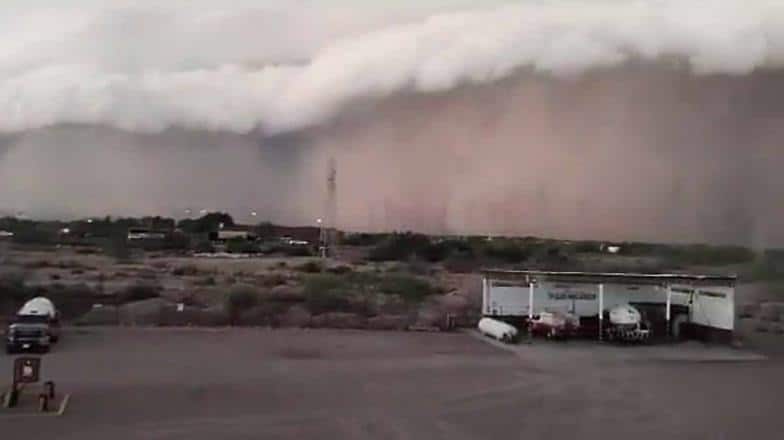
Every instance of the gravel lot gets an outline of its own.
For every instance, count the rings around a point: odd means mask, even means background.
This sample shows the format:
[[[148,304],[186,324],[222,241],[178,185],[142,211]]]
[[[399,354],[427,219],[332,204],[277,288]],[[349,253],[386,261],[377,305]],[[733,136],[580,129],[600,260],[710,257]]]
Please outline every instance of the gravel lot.
[[[4,438],[109,439],[223,439],[227,438],[346,439],[621,438],[718,439],[779,438],[782,426],[780,414],[784,401],[781,359],[749,361],[692,346],[636,351],[619,347],[594,350],[584,344],[518,346],[511,349],[498,347],[475,335],[347,331],[236,329],[114,329],[70,329],[59,346],[44,359],[44,377],[57,381],[60,390],[73,395],[64,417],[17,417],[0,414],[0,430]],[[12,357],[0,356],[2,380],[10,380]]]

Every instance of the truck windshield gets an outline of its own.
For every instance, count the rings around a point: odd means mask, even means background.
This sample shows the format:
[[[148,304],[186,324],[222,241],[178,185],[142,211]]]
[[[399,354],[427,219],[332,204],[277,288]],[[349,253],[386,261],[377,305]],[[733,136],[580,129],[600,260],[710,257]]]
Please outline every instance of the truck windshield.
[[[17,323],[48,323],[48,316],[30,315],[17,315],[13,321]]]

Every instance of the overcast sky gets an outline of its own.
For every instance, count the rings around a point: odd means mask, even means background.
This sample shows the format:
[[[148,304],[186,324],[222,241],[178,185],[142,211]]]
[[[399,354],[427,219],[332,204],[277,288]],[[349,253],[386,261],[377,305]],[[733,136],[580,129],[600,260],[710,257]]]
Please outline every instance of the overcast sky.
[[[228,209],[240,217],[255,209],[271,220],[307,224],[324,212],[324,178],[328,156],[338,158],[339,225],[354,229],[415,229],[433,232],[476,232],[597,238],[732,242],[761,246],[784,243],[780,220],[782,109],[784,45],[784,5],[776,1],[717,0],[708,8],[699,0],[430,1],[359,2],[354,0],[268,1],[4,1],[0,25],[0,211],[23,210],[37,216],[116,214],[180,214],[187,208]]]

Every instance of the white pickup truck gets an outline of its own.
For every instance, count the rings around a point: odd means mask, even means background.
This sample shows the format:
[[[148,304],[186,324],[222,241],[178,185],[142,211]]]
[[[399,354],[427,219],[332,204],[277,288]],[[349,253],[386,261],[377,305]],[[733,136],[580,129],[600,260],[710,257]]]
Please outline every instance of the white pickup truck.
[[[47,297],[36,297],[25,303],[12,319],[6,332],[6,352],[10,354],[18,351],[33,350],[48,352],[52,343],[59,341],[60,331],[59,315],[53,304]]]

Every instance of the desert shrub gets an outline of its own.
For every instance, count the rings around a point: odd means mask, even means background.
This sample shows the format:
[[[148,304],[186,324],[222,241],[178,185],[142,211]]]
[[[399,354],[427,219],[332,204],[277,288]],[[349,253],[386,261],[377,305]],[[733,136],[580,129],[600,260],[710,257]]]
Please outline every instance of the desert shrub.
[[[501,240],[488,243],[483,251],[487,257],[499,260],[508,263],[519,263],[529,258],[531,253],[531,251],[525,245],[516,243],[508,240]]]
[[[285,268],[287,267],[287,263],[284,261],[280,261],[275,265],[279,268]]]
[[[406,233],[402,234],[395,234],[387,238],[373,248],[369,251],[368,259],[372,261],[404,261],[413,255],[421,251],[430,245],[430,241],[428,237],[421,234]]]
[[[202,241],[197,242],[193,247],[194,252],[199,253],[214,253],[215,249],[211,242],[206,240],[202,240]]]
[[[125,237],[117,235],[105,241],[103,248],[104,254],[113,258],[118,262],[128,262],[131,258],[131,253]]]
[[[42,259],[38,260],[30,261],[24,264],[24,267],[28,269],[41,269],[45,268],[56,267],[54,263],[48,260]]]
[[[232,288],[226,298],[225,303],[225,308],[232,322],[236,322],[239,315],[244,311],[256,306],[259,302],[260,296],[258,292],[254,287],[246,285],[237,285]]]
[[[79,275],[84,274],[85,271],[82,269],[72,269],[71,272],[72,275]]]
[[[312,314],[319,314],[332,311],[343,311],[349,308],[350,302],[348,298],[350,286],[345,278],[332,274],[321,274],[319,275],[313,275],[307,278],[304,285],[305,306]]]
[[[195,265],[189,264],[185,264],[187,265],[180,266],[172,270],[172,274],[176,276],[193,276],[199,274],[199,269]]]
[[[574,247],[575,252],[580,253],[590,253],[599,252],[599,244],[595,242],[584,241],[582,242],[578,242]]]
[[[478,264],[477,260],[471,257],[455,255],[456,256],[452,256],[443,262],[443,266],[448,272],[455,273],[468,273],[472,272],[476,269]]]
[[[190,238],[187,234],[176,232],[175,233],[168,235],[162,245],[162,248],[170,250],[187,250],[190,246]]]
[[[55,232],[32,227],[30,228],[25,228],[15,231],[13,238],[13,242],[20,244],[54,244],[57,240],[57,236]]]
[[[154,261],[149,265],[155,269],[164,270],[169,268],[169,263],[165,261]]]
[[[240,239],[232,239],[227,242],[226,247],[227,251],[231,253],[251,254],[255,254],[260,252],[258,245],[248,240],[239,238]]]
[[[118,299],[121,303],[134,302],[159,297],[160,293],[161,287],[157,285],[148,283],[137,283],[129,286],[119,293]]]
[[[784,264],[773,259],[763,257],[753,263],[743,276],[746,280],[765,281],[777,281],[784,280]]]
[[[269,287],[273,287],[286,284],[288,279],[282,274],[276,273],[275,273],[261,277],[260,282],[262,286]]]
[[[318,273],[323,270],[323,266],[320,262],[316,261],[308,261],[296,267],[296,270],[306,273]]]
[[[378,244],[386,238],[386,234],[355,233],[357,234],[349,234],[344,237],[341,241],[341,245],[352,246],[373,246]]]
[[[412,274],[422,276],[431,274],[431,266],[426,262],[416,258],[412,258],[406,265],[406,271]]]
[[[755,256],[754,252],[747,248],[739,246],[719,246],[697,245],[689,245],[691,246],[673,247],[666,251],[665,253],[669,260],[676,264],[689,265],[724,266],[725,265],[746,263],[754,260]]]
[[[580,270],[581,268],[579,262],[568,255],[564,249],[556,245],[547,245],[540,248],[536,256],[536,268],[544,270],[555,270],[559,271],[568,270]]]
[[[213,286],[217,284],[215,277],[211,276],[208,276],[201,279],[197,282],[198,285],[205,286]]]
[[[61,279],[61,275],[53,273],[49,275],[49,278],[52,280],[59,280]]]
[[[435,243],[429,243],[426,245],[421,247],[416,253],[421,258],[429,262],[439,262],[449,257],[449,256],[453,251],[453,247],[450,242],[446,241]]]
[[[378,286],[380,291],[386,294],[391,294],[398,295],[405,300],[415,302],[423,300],[427,296],[436,293],[436,289],[427,281],[416,277],[401,275],[389,275],[382,278]]]
[[[304,246],[284,246],[279,249],[284,255],[292,257],[305,257],[312,256],[315,254],[310,247]]]
[[[19,272],[11,272],[0,275],[0,302],[5,301],[19,302],[25,299],[31,293],[30,289],[26,287],[24,274]]]
[[[345,265],[341,265],[339,266],[331,267],[327,269],[327,272],[338,275],[343,275],[351,272],[354,270],[349,266]]]
[[[314,315],[335,311],[345,311],[349,309],[351,305],[349,299],[340,292],[336,291],[327,291],[317,294],[309,294],[305,296],[305,307]]]
[[[93,255],[98,253],[100,252],[96,249],[92,247],[80,247],[75,250],[76,254],[84,255]]]

